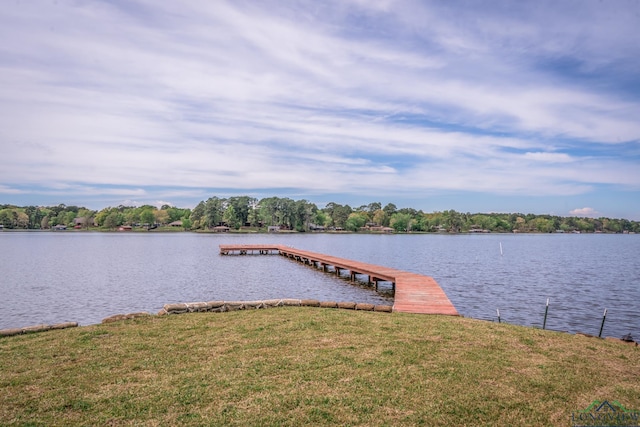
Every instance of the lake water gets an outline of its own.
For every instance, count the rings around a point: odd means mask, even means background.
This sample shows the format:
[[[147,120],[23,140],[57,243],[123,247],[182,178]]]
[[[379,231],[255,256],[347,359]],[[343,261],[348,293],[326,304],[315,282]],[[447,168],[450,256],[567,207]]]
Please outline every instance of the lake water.
[[[463,316],[497,321],[496,308],[504,322],[542,327],[547,297],[550,301],[546,328],[598,335],[604,310],[608,310],[603,335],[619,337],[628,333],[640,339],[640,235],[498,234],[466,235],[255,234],[251,235],[169,233],[1,232],[0,237],[0,329],[44,323],[75,321],[83,325],[97,323],[111,314],[142,311],[157,312],[165,303],[219,300],[253,300],[277,298],[300,298],[392,304],[391,297],[277,256],[220,256],[218,244],[251,243],[279,244],[433,276]]]

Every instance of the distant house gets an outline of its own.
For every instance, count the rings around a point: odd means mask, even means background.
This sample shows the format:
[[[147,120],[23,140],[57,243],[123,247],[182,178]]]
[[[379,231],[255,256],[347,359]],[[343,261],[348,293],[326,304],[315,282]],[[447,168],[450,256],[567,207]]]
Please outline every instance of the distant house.
[[[472,227],[469,231],[469,233],[490,233],[490,230],[486,229],[479,228],[478,226],[472,226]]]
[[[168,224],[169,226],[174,227],[181,227],[183,226],[183,222],[181,220],[177,220],[177,221],[172,222]]]
[[[381,226],[375,225],[371,225],[373,226],[366,226],[361,228],[361,230],[376,233],[392,233],[396,230],[392,229],[394,228]]]
[[[280,231],[280,226],[268,226],[268,232],[271,233],[276,233]]]

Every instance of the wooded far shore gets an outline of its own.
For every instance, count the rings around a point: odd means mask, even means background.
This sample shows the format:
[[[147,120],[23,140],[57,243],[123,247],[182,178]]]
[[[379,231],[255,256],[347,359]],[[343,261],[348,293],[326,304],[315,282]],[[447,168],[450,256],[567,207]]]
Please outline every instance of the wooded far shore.
[[[353,207],[332,202],[321,208],[309,201],[275,197],[259,199],[247,196],[225,198],[213,197],[199,203],[194,209],[164,205],[159,208],[151,205],[106,207],[98,211],[83,207],[60,204],[56,206],[32,206],[0,205],[0,230],[76,230],[134,231],[139,230],[172,231],[249,232],[300,232],[439,233],[620,233],[631,234],[640,232],[640,221],[602,217],[597,218],[515,213],[466,213],[449,210],[428,213],[412,208],[398,208],[392,202],[383,206],[379,202]]]

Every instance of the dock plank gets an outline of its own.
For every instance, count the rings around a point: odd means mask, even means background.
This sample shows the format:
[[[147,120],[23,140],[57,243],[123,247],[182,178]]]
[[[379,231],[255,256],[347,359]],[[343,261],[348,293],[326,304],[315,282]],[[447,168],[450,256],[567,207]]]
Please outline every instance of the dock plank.
[[[443,290],[432,277],[381,266],[299,249],[281,245],[246,244],[242,245],[220,245],[220,254],[274,253],[303,260],[309,263],[319,263],[355,273],[369,276],[371,281],[376,280],[393,282],[395,286],[395,292],[393,310],[397,312],[432,314],[458,315],[457,311]]]

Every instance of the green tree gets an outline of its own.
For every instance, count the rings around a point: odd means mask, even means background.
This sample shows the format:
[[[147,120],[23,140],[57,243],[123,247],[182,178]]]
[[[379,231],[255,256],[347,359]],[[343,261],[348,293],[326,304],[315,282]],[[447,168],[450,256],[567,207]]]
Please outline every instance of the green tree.
[[[140,207],[132,209],[128,209],[122,213],[124,214],[123,215],[125,223],[129,225],[134,225],[142,222],[140,218],[141,213],[144,211],[144,208]]]
[[[104,226],[104,224],[106,217],[110,214],[109,209],[106,208],[101,210],[95,215],[95,220],[96,224],[100,227]]]
[[[207,227],[214,227],[219,225],[223,221],[223,217],[225,209],[225,204],[226,200],[216,197],[212,197],[207,200],[205,204],[204,215],[204,225]]]
[[[348,205],[338,205],[334,211],[333,218],[334,225],[338,228],[345,228],[347,220],[349,216],[352,212],[352,208]]]
[[[443,211],[443,221],[444,219],[443,225],[450,231],[455,233],[460,232],[463,222],[460,214],[454,210]]]
[[[349,231],[357,231],[367,223],[368,217],[366,212],[361,211],[359,212],[352,212],[348,217],[345,223],[345,229]]]
[[[396,205],[392,203],[388,203],[383,209],[387,217],[387,218],[391,218],[391,217],[395,212],[396,214],[397,209]]]
[[[412,219],[411,226],[411,231],[418,231],[422,232],[427,231],[429,227],[427,217],[423,214],[425,213],[420,212]]]
[[[155,217],[153,209],[145,209],[139,216],[140,218],[140,222],[144,225],[153,225],[155,222]]]
[[[262,198],[259,203],[260,217],[263,221],[264,225],[271,226],[279,225],[281,220],[280,203],[279,199],[276,197]]]
[[[495,231],[504,232],[511,232],[513,228],[511,224],[505,219],[501,218],[496,218],[496,220]]]
[[[257,227],[260,225],[261,221],[260,212],[256,205],[252,206],[248,213],[248,220],[249,224],[253,227]]]
[[[242,223],[241,219],[237,213],[233,205],[229,204],[226,209],[223,216],[223,220],[227,225],[229,227],[233,229],[239,229]]]
[[[326,227],[330,225],[331,219],[323,210],[318,209],[315,214],[314,221],[317,226]]]
[[[69,211],[65,213],[63,223],[68,226],[70,227],[75,226],[74,221],[77,216],[77,211]]]
[[[477,214],[470,217],[471,224],[471,228],[478,228],[488,230],[494,230],[495,228],[496,222],[495,218],[487,215],[481,214]]]
[[[164,225],[168,224],[169,216],[167,211],[165,210],[156,210],[152,213],[154,214],[156,224],[163,225]]]
[[[375,213],[376,212],[382,209],[382,206],[380,202],[372,202],[367,205],[367,210],[370,216],[371,219]]]
[[[189,218],[192,222],[192,227],[198,229],[205,224],[202,224],[205,216],[205,204],[202,200],[192,211]]]
[[[308,231],[310,227],[310,223],[314,220],[315,214],[318,210],[316,205],[307,201],[303,199],[294,202],[294,208],[295,212],[294,217],[294,225],[296,230],[301,231]]]
[[[378,225],[383,226],[388,226],[389,224],[389,219],[387,216],[386,212],[381,209],[379,209],[374,212],[373,216],[372,221]]]
[[[594,224],[587,219],[578,219],[576,222],[577,229],[582,232],[594,232],[595,230]]]
[[[335,213],[337,208],[342,206],[334,202],[330,202],[324,207],[323,211],[327,216],[329,219],[327,226],[335,226],[334,213]]]
[[[105,227],[112,230],[116,228],[122,224],[121,219],[122,221],[122,215],[117,212],[110,212],[106,217],[104,221],[104,227]]]
[[[14,227],[20,229],[26,229],[28,225],[28,216],[23,212],[17,209],[14,209],[12,213],[13,215],[14,223]]]
[[[10,209],[3,209],[0,213],[0,225],[1,225],[6,229],[12,229],[14,228],[14,224],[13,211]]]
[[[390,222],[390,226],[395,230],[399,232],[406,232],[411,231],[411,227],[412,219],[411,214],[406,213],[395,212],[391,217]]]
[[[545,233],[549,233],[554,232],[556,228],[553,221],[551,219],[547,219],[543,217],[537,217],[532,220],[531,223],[535,230],[539,232]]]
[[[295,201],[289,198],[281,198],[280,201],[280,205],[281,221],[283,225],[289,229],[295,228],[297,213]]]
[[[241,196],[237,197],[230,197],[227,201],[228,205],[233,206],[235,214],[240,226],[250,223],[249,216],[250,211],[255,204],[257,203],[257,199],[247,196]]]
[[[28,206],[24,208],[24,213],[28,216],[29,220],[28,223],[27,228],[32,229],[36,229],[40,228],[42,220],[46,215],[39,207],[33,206]]]
[[[175,207],[170,207],[166,209],[168,216],[168,223],[169,223],[180,220],[186,216],[187,216],[188,218],[189,214],[186,209],[182,209]]]

